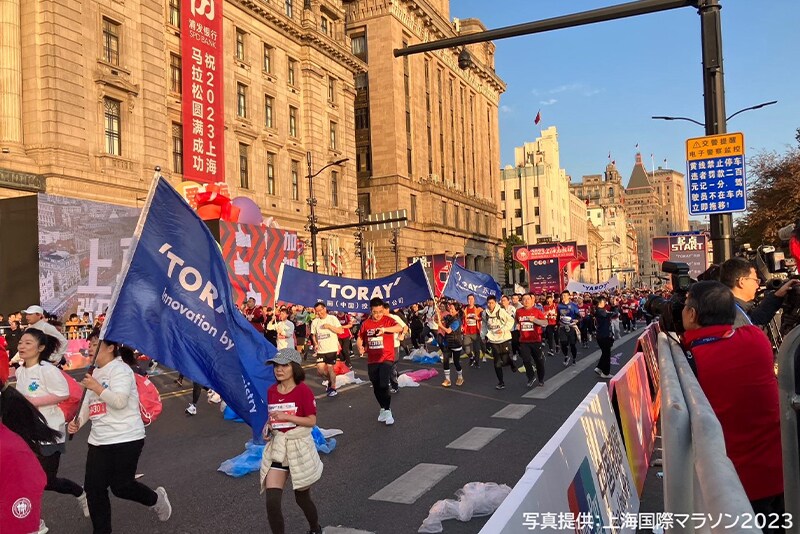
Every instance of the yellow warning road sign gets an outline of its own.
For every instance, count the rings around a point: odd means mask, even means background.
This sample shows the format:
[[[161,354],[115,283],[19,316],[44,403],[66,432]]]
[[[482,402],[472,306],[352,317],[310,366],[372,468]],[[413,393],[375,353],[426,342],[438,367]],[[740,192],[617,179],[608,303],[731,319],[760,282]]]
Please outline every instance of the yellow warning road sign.
[[[743,133],[742,132],[731,133],[707,136],[687,139],[686,144],[686,160],[690,161],[710,158],[732,156],[743,156],[745,152]]]

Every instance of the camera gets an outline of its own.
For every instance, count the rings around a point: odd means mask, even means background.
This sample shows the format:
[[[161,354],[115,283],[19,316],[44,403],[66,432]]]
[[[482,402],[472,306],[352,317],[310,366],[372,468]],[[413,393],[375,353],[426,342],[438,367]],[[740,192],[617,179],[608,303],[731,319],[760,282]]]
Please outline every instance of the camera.
[[[689,276],[690,266],[682,262],[662,262],[662,271],[670,275],[673,290],[671,298],[667,300],[657,295],[652,295],[646,302],[644,306],[645,312],[653,316],[658,316],[662,331],[681,333],[685,331],[682,322],[682,312],[689,289],[696,281]]]

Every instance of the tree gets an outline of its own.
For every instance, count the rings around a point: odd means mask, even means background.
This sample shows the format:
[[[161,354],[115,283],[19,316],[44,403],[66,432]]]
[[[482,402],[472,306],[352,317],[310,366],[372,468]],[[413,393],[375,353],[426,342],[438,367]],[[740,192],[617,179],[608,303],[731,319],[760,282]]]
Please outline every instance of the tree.
[[[752,177],[748,182],[748,210],[746,215],[737,222],[736,229],[737,244],[749,243],[754,247],[761,244],[781,245],[777,235],[779,229],[789,224],[793,224],[800,216],[800,128],[797,133],[798,147],[789,147],[783,155],[776,152],[763,152],[757,155],[750,161],[749,172]]]
[[[504,249],[504,261],[505,283],[506,288],[510,286],[510,280],[509,275],[511,270],[515,268],[513,256],[513,247],[524,244],[522,237],[514,233],[512,233],[503,239]]]

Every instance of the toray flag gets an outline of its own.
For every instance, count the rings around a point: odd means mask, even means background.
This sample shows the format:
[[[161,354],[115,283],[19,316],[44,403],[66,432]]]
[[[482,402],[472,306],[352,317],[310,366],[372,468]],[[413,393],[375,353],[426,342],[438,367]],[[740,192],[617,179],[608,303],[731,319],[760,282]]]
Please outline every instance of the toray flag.
[[[276,289],[276,301],[313,307],[318,301],[324,303],[328,310],[362,313],[368,313],[370,309],[369,303],[372,298],[378,297],[385,301],[391,308],[407,307],[415,303],[423,302],[433,298],[430,285],[422,265],[418,263],[387,277],[370,280],[353,279],[313,273],[282,264]]]
[[[487,299],[491,294],[499,299],[502,294],[499,284],[488,274],[468,270],[453,262],[448,280],[444,288],[442,295],[455,300],[461,303],[467,303],[467,298],[470,294],[474,295],[476,304],[480,306],[486,305]]]
[[[620,283],[616,275],[613,275],[608,281],[598,284],[585,284],[574,280],[570,280],[566,287],[566,291],[581,293],[598,293],[611,291],[619,287]]]
[[[158,177],[151,189],[137,226],[127,265],[116,288],[101,335],[102,339],[129,345],[169,367],[176,369],[192,380],[218,392],[229,407],[252,428],[254,441],[261,442],[261,430],[267,421],[266,392],[275,381],[272,367],[265,364],[277,350],[240,313],[233,302],[228,272],[218,245],[206,225],[164,178]]]

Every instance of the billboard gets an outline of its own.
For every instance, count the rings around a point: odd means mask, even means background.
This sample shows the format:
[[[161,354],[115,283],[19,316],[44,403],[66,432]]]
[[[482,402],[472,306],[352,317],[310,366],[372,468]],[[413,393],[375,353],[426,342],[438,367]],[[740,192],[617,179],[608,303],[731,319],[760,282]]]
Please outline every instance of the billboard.
[[[515,246],[513,250],[513,258],[524,267],[528,273],[529,289],[532,293],[558,292],[562,291],[581,264],[587,261],[587,245],[579,245],[575,242],[565,242]]]
[[[689,273],[694,279],[708,268],[708,239],[705,234],[697,235],[678,235],[663,237],[654,237],[652,241],[652,261],[660,263],[667,261],[688,263],[690,269]]]
[[[432,282],[432,287],[437,298],[441,296],[452,264],[454,260],[453,256],[442,254],[410,257],[407,258],[408,267],[418,261],[422,263],[429,278]],[[454,259],[458,265],[465,268],[465,256],[459,255]]]
[[[181,3],[182,109],[184,156],[183,173],[186,180],[209,183],[224,181],[224,159],[223,58],[222,0],[185,0]]]

